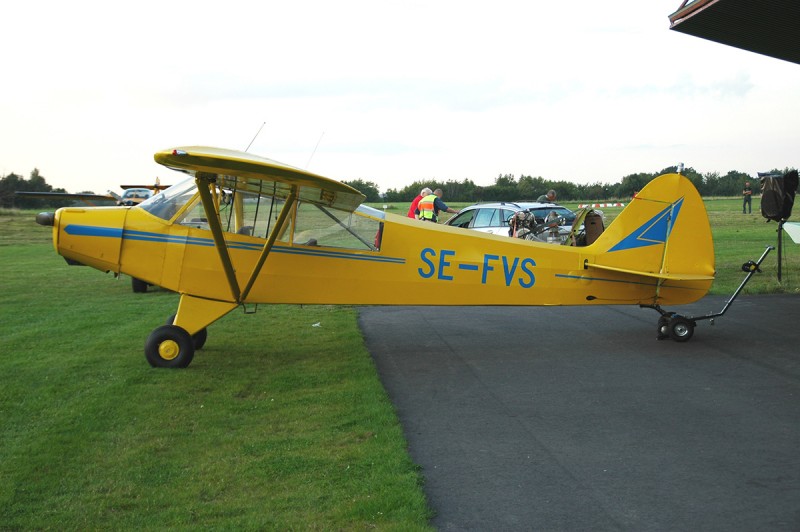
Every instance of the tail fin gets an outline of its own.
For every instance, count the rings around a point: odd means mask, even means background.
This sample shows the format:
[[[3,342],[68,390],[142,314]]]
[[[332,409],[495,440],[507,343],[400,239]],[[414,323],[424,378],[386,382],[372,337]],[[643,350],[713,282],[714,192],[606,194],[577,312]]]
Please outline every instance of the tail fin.
[[[665,174],[654,179],[640,191],[590,248],[596,253],[595,262],[588,267],[621,272],[657,279],[655,302],[675,302],[664,301],[667,289],[677,287],[684,291],[687,285],[696,295],[685,302],[697,300],[708,291],[714,276],[714,253],[712,236],[707,214],[701,197],[691,182],[681,174]]]

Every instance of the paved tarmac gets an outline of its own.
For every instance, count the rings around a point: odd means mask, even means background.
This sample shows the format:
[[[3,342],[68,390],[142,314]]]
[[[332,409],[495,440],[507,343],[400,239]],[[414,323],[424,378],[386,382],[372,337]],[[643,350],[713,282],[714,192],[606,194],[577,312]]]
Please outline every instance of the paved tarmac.
[[[701,320],[690,342],[656,341],[657,312],[636,307],[369,307],[360,309],[360,324],[382,380],[402,422],[413,459],[422,469],[427,497],[436,514],[431,524],[441,530],[800,530],[800,296],[740,296],[714,326]],[[709,297],[694,305],[669,309],[693,316],[721,311],[727,297]]]

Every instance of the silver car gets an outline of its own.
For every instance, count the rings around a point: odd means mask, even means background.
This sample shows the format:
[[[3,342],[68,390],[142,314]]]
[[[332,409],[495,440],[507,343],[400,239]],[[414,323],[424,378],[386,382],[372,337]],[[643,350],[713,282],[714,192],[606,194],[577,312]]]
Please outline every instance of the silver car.
[[[561,243],[565,240],[570,231],[576,216],[574,212],[562,206],[551,203],[527,202],[496,202],[492,203],[481,203],[465,207],[445,223],[450,226],[466,228],[487,233],[508,236],[513,236],[546,242]]]

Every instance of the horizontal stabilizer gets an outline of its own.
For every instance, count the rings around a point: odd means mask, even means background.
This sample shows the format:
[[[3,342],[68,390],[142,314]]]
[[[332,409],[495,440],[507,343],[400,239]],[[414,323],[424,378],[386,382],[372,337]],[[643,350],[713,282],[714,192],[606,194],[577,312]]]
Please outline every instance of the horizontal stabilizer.
[[[715,276],[711,275],[674,273],[666,273],[650,272],[606,266],[597,264],[586,264],[587,268],[592,269],[591,268],[630,274],[651,278],[655,278],[676,281],[688,281],[713,280]]]

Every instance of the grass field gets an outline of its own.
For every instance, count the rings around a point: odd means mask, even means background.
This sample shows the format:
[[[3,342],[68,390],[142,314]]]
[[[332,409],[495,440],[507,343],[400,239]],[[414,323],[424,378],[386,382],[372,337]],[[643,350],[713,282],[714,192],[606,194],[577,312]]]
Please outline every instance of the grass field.
[[[357,329],[355,308],[276,306],[262,307],[254,317],[235,312],[213,326],[206,348],[197,355],[189,370],[175,372],[151,369],[143,357],[143,341],[148,331],[175,311],[178,296],[162,290],[133,295],[129,279],[116,280],[89,268],[69,267],[53,252],[49,231],[32,223],[31,212],[23,216],[0,212],[0,268],[4,287],[0,315],[0,530],[56,529],[60,530],[181,529],[352,529],[425,530],[430,515],[418,470],[407,455],[405,438]]]
[[[208,343],[186,371],[151,370],[142,356],[145,336],[176,310],[177,295],[161,290],[133,295],[128,278],[117,280],[89,268],[69,267],[53,252],[49,230],[33,224],[32,214],[0,210],[0,268],[4,287],[0,313],[0,530],[57,529],[340,529],[427,530],[430,513],[421,488],[421,476],[408,456],[402,431],[357,328],[356,309],[345,307],[263,306],[254,317],[236,311],[211,327]],[[715,237],[718,277],[712,291],[729,295],[742,279],[741,263],[758,258],[766,246],[776,244],[776,223],[766,224],[759,215],[741,215],[738,198],[706,201]],[[776,253],[769,257],[747,292],[796,292],[800,247],[787,238],[782,284],[776,280]],[[607,220],[617,214],[607,208]],[[391,208],[402,213],[406,205]]]

